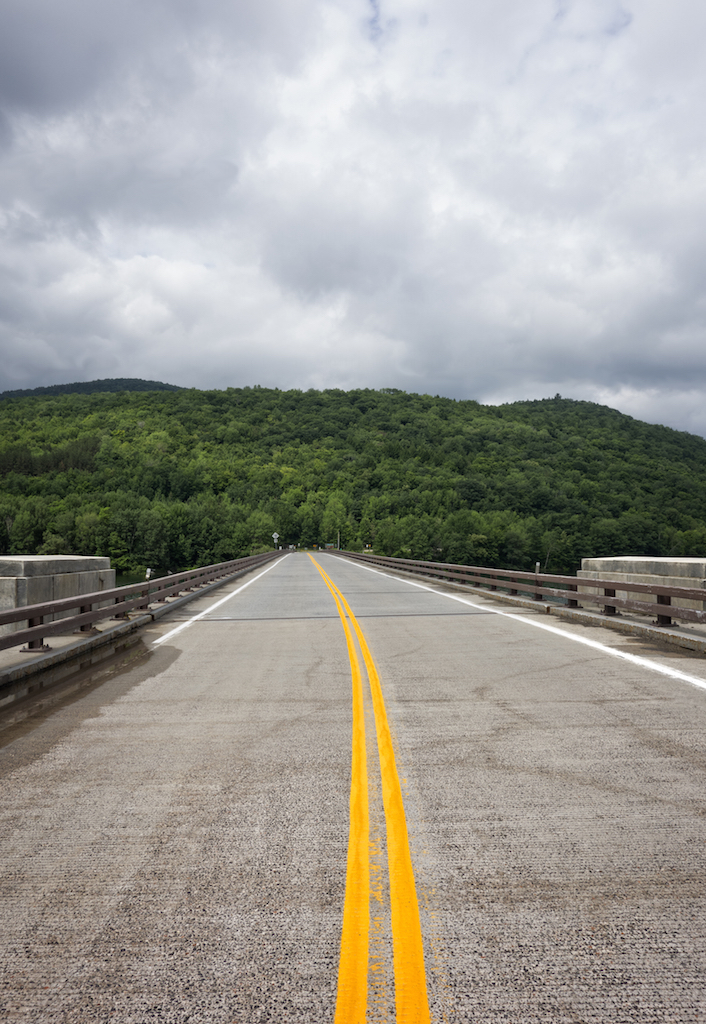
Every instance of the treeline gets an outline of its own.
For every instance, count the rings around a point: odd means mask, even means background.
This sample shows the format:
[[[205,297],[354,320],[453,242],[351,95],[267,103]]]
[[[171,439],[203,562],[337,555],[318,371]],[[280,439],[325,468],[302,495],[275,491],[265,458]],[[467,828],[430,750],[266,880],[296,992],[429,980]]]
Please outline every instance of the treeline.
[[[30,389],[8,390],[0,392],[0,399],[45,395],[72,394],[76,393],[89,394],[100,392],[145,391],[163,390],[172,391],[181,390],[178,386],[155,381],[133,378],[110,378],[91,381],[52,385]]]
[[[386,554],[531,570],[537,560],[550,571],[575,572],[584,556],[627,553],[706,556],[706,439],[634,420],[606,407],[559,398],[494,407],[394,390],[279,391],[254,387],[205,392],[192,389],[15,397],[0,402],[0,549],[4,553],[76,553],[108,555],[120,572],[137,572],[147,565],[167,571],[238,556],[269,547],[275,530],[284,544],[312,545],[337,542],[358,550],[367,544]]]

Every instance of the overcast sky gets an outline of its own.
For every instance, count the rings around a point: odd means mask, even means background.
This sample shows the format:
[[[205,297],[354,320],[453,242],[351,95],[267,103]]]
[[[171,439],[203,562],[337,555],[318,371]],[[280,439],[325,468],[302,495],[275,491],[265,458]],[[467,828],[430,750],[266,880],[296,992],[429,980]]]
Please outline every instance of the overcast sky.
[[[699,0],[355,0],[47,0],[0,0],[0,389],[130,375],[189,386],[392,387],[490,402],[561,395],[603,402],[633,415],[706,435],[706,4]]]

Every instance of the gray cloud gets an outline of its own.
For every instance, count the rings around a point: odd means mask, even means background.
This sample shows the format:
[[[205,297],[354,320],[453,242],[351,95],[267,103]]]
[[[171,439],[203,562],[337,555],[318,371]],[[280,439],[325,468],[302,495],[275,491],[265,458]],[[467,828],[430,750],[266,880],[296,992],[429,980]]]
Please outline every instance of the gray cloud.
[[[706,434],[706,300],[706,224],[705,11],[693,0],[626,2],[614,0],[498,0],[493,5],[409,0],[270,0],[254,6],[210,0],[144,0],[109,9],[93,0],[8,2],[0,52],[0,343],[3,353],[0,388],[106,376],[141,376],[206,387],[257,382],[276,386],[395,386],[493,402],[560,393],[605,402],[645,418]]]

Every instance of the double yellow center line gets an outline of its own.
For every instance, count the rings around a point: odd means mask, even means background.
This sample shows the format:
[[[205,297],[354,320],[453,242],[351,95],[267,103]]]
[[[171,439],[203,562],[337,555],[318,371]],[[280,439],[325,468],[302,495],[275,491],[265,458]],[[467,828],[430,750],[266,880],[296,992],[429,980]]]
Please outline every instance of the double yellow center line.
[[[351,668],[353,699],[352,758],[349,842],[335,1024],[366,1024],[368,976],[370,873],[368,786],[362,673],[347,615],[357,638],[366,668],[373,707],[381,774],[382,795],[386,822],[396,1013],[397,1024],[428,1024],[430,1019],[426,983],[421,925],[402,794],[379,676],[364,635],[344,596],[314,558],[310,556],[334,598],[343,625]]]

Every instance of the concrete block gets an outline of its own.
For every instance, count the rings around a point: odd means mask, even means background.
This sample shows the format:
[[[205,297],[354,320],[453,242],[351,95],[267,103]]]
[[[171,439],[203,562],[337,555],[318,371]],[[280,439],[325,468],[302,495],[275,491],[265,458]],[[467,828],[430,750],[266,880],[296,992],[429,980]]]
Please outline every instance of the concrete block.
[[[53,584],[53,600],[57,600],[74,597],[81,592],[79,585],[80,578],[85,574],[77,573],[63,573],[54,575],[50,577]]]
[[[582,571],[594,571],[600,576],[608,572],[671,577],[689,581],[695,579],[702,580],[706,579],[706,558],[676,558],[664,556],[648,556],[627,555],[596,558],[583,558],[581,566]],[[698,585],[685,581],[677,585],[689,586]]]
[[[22,577],[17,580],[17,586],[18,606],[38,604],[53,600],[53,581],[51,576]]]
[[[664,557],[617,556],[608,558],[582,558],[582,568],[577,574],[578,579],[606,579],[622,585],[620,589],[616,586],[616,597],[625,600],[636,600],[657,605],[657,596],[628,590],[630,582],[635,583],[673,587],[685,587],[705,590],[705,601],[693,601],[685,600],[680,603],[683,607],[698,610],[706,610],[706,559],[698,558],[677,559]],[[595,593],[595,589],[578,586],[578,593]]]
[[[83,571],[78,573],[74,574],[77,578],[77,593],[92,593],[101,590],[101,582],[99,573],[95,571]]]
[[[52,600],[53,589],[52,584],[52,577],[15,577],[0,578],[0,610],[9,610],[13,608]],[[26,622],[21,620],[18,622],[0,625],[0,635],[6,635],[26,627]]]
[[[6,578],[0,578],[0,610],[9,610],[17,606],[17,583],[15,578],[8,577]]]
[[[111,569],[109,558],[86,556],[38,556],[0,556],[0,610],[74,597],[84,593],[93,593],[115,587],[115,570]],[[0,626],[0,636],[26,627],[26,622],[20,622]],[[76,614],[76,610],[57,613],[60,618]],[[97,606],[102,607],[112,604],[110,599]],[[54,616],[45,616],[45,621],[52,621]]]
[[[69,572],[54,575],[46,578],[52,580],[52,598],[49,600],[57,600],[74,597],[80,593],[79,583],[82,573]],[[75,610],[56,613],[52,618],[64,618],[69,616],[75,614]]]
[[[62,555],[13,555],[11,556],[0,556],[0,576],[19,577],[48,576],[59,574],[70,573],[111,571],[109,557]]]
[[[116,574],[114,569],[106,568],[93,570],[89,572],[81,572],[77,574],[79,578],[79,588],[77,593],[92,593],[115,588],[116,584],[115,580]],[[107,601],[98,603],[95,607],[104,607],[113,601]]]
[[[17,581],[15,578],[7,577],[5,578],[0,578],[0,611],[10,610],[17,607]],[[0,625],[0,636],[13,632],[20,628],[18,624],[14,623]]]

